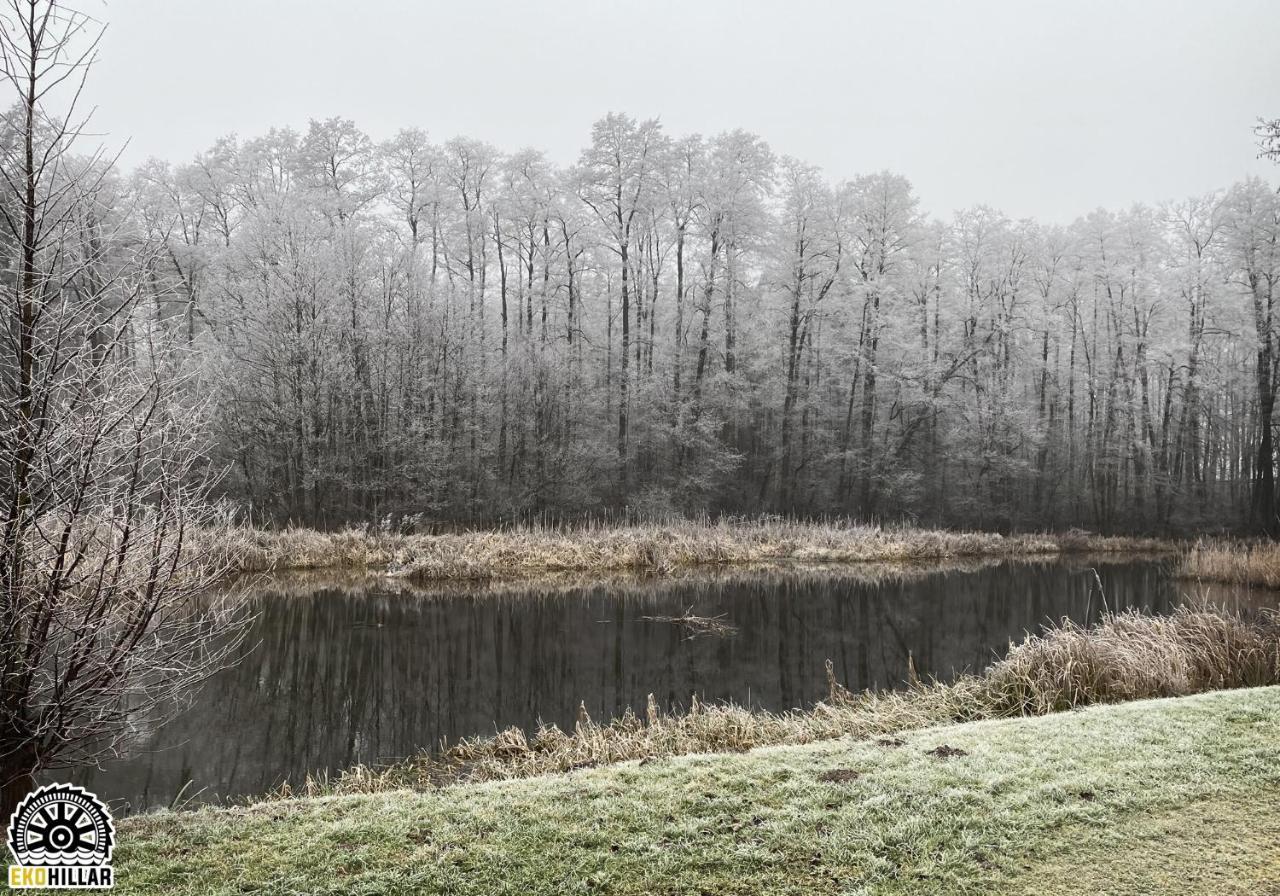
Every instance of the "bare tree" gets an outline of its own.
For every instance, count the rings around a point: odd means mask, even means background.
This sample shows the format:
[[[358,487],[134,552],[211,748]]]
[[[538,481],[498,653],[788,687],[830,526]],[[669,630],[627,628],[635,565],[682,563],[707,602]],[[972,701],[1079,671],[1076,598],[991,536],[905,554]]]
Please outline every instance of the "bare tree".
[[[150,304],[139,301],[150,289],[157,248],[129,235],[116,204],[110,161],[98,150],[82,158],[72,151],[88,120],[76,110],[102,32],[97,22],[55,0],[7,0],[0,37],[0,65],[18,100],[0,150],[0,247],[7,263],[0,284],[0,601],[0,818],[7,819],[38,773],[117,753],[129,724],[153,717],[236,648],[233,612],[197,596],[215,571],[186,544],[207,492],[201,408],[191,399],[190,370]],[[65,112],[55,116],[46,104],[63,96]]]
[[[632,292],[630,259],[638,220],[653,197],[649,194],[656,188],[655,159],[660,158],[665,146],[660,125],[655,119],[637,123],[628,116],[611,113],[593,126],[591,147],[583,151],[579,164],[580,176],[579,195],[597,216],[609,235],[609,249],[617,254],[620,263],[621,341],[618,406],[617,449],[620,480],[625,490],[627,480],[628,431],[630,408],[630,381],[629,368]]]

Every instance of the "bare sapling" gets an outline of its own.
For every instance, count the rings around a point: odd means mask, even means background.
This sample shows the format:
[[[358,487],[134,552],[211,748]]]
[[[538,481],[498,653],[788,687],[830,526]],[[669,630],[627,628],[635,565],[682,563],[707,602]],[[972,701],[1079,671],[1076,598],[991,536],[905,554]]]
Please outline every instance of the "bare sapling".
[[[239,613],[229,603],[202,596],[217,570],[186,544],[206,512],[210,478],[202,404],[194,387],[200,373],[166,332],[165,297],[150,275],[159,248],[128,229],[127,200],[102,149],[78,153],[89,117],[78,110],[103,29],[93,19],[54,0],[6,0],[0,24],[0,68],[15,101],[0,123],[0,513],[0,822],[6,824],[15,805],[34,785],[35,775],[116,755],[127,746],[129,733],[157,722],[191,686],[224,664],[238,645]]]

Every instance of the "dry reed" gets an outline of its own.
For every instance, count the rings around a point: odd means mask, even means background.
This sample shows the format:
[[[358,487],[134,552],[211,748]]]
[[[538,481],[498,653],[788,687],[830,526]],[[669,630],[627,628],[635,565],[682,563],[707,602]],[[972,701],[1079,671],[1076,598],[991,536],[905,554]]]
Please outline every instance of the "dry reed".
[[[1280,544],[1272,542],[1260,542],[1213,540],[1203,540],[1196,543],[1183,559],[1179,571],[1181,577],[1200,581],[1257,586],[1272,589],[1280,589]]]
[[[591,524],[572,527],[530,526],[439,535],[405,535],[353,528],[329,534],[300,528],[268,531],[226,525],[204,531],[191,548],[243,572],[319,568],[365,568],[419,581],[476,580],[526,577],[550,573],[632,571],[664,576],[680,569],[700,566],[893,562],[986,557],[1036,557],[1068,553],[1169,552],[1175,546],[1155,539],[1104,537],[1078,533],[1002,536],[998,534],[869,526],[842,521],[804,522],[767,518],[758,520],[686,521],[657,523]]]

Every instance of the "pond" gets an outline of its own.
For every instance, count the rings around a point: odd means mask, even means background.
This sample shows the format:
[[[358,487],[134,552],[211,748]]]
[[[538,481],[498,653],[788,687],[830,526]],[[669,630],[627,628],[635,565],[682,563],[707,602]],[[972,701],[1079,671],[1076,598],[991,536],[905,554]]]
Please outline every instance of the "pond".
[[[134,731],[129,756],[78,773],[77,780],[124,811],[172,804],[175,799],[209,802],[263,793],[287,780],[403,757],[444,742],[547,721],[571,730],[580,702],[598,720],[643,707],[651,692],[663,707],[687,706],[693,694],[703,701],[731,701],[772,710],[809,706],[826,695],[824,660],[833,660],[837,676],[852,689],[898,687],[907,676],[909,654],[922,677],[978,670],[1004,653],[1009,642],[1053,619],[1095,620],[1105,607],[1167,612],[1184,592],[1162,560],[1079,560],[1038,563],[1001,562],[946,568],[859,568],[699,575],[686,578],[587,585],[552,583],[424,590],[387,580],[358,581],[309,576],[264,580],[254,585],[250,599],[257,614],[242,662],[210,679],[183,712],[158,729]]]

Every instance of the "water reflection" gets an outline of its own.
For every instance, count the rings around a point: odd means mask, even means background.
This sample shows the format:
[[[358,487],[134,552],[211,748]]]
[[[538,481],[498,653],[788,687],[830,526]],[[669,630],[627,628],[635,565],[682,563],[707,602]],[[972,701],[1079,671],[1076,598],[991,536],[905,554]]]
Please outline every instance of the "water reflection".
[[[974,570],[882,575],[802,572],[528,590],[519,586],[468,594],[398,592],[387,583],[354,586],[311,580],[264,583],[254,598],[259,615],[248,643],[257,645],[238,666],[211,679],[189,709],[157,731],[139,732],[133,756],[80,774],[80,781],[122,808],[168,805],[180,791],[209,800],[263,792],[290,778],[413,754],[417,749],[511,725],[534,726],[540,720],[571,727],[580,700],[597,719],[641,707],[650,691],[665,705],[686,705],[691,695],[776,709],[809,705],[825,696],[824,659],[832,658],[838,676],[852,688],[897,686],[906,676],[908,652],[922,675],[948,676],[987,665],[1013,639],[1051,619],[1095,620],[1105,606],[1167,612],[1179,591],[1162,562],[994,564]],[[688,626],[649,617],[714,616],[733,627],[732,637],[691,636]]]

